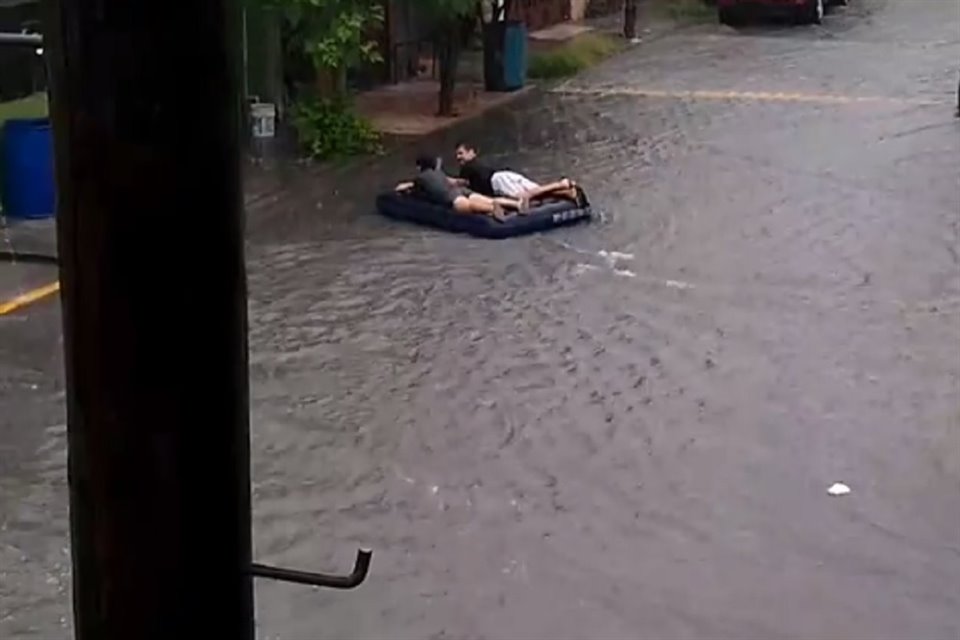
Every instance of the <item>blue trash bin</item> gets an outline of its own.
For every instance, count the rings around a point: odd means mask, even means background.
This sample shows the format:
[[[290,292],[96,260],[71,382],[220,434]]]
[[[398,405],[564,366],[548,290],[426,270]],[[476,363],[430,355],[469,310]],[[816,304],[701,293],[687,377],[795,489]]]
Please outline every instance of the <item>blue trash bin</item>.
[[[504,53],[503,60],[504,86],[509,91],[517,90],[523,87],[526,81],[528,61],[527,49],[528,37],[526,26],[521,22],[508,22],[504,34]]]
[[[8,120],[3,127],[1,155],[2,181],[3,209],[4,215],[11,218],[32,219],[52,217],[55,212],[55,197],[52,132],[49,119],[18,119]]]

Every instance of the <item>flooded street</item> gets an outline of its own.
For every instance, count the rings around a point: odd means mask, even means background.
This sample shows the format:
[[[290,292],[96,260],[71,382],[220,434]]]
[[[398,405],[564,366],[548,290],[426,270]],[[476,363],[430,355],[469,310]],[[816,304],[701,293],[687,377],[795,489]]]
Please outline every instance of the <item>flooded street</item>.
[[[468,136],[488,156],[541,178],[570,174],[586,186],[603,219],[593,224],[500,242],[460,237],[383,220],[371,212],[374,191],[404,177],[414,152],[409,148],[339,174],[336,193],[320,181],[250,201],[249,248],[255,556],[263,561],[304,569],[346,571],[359,544],[375,549],[371,576],[358,591],[341,593],[259,581],[257,600],[259,637],[291,639],[506,638],[907,638],[948,640],[960,637],[960,120],[953,118],[960,61],[960,11],[955,0],[852,3],[815,27],[691,28],[659,38],[508,110],[431,140],[451,159],[454,140]],[[70,622],[65,440],[59,311],[49,303],[0,324],[0,638],[65,638]],[[850,485],[849,496],[827,495],[834,481]]]

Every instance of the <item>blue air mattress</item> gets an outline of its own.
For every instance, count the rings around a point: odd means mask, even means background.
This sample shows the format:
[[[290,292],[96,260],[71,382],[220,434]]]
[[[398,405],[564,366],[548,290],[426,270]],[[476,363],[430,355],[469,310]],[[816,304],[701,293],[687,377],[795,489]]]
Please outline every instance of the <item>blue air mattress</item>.
[[[510,215],[503,223],[489,216],[472,214],[457,214],[450,208],[434,204],[412,195],[390,192],[379,195],[376,202],[378,212],[388,218],[413,222],[457,233],[464,233],[483,238],[500,239],[534,233],[589,220],[593,214],[586,197],[581,194],[581,202],[577,203],[567,200],[549,200],[532,208],[524,215]]]

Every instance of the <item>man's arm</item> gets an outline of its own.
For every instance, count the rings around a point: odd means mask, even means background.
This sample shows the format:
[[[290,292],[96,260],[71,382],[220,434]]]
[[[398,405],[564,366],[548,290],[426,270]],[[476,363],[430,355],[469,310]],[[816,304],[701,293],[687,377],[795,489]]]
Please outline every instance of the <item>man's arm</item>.
[[[455,177],[447,176],[448,183],[452,186],[459,187],[465,187],[469,185],[469,181],[463,178],[459,177]]]
[[[410,191],[415,186],[413,181],[408,181],[406,182],[402,182],[397,185],[395,189],[396,192],[403,192]]]

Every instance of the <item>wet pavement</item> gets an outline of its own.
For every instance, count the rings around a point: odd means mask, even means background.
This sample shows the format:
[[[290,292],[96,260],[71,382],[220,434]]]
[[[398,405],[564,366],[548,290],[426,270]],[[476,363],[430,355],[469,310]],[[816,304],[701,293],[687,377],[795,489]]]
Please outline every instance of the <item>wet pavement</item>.
[[[855,3],[817,27],[698,27],[657,39],[541,96],[430,141],[449,146],[458,135],[474,136],[488,154],[540,176],[576,174],[604,214],[599,223],[501,243],[463,238],[382,220],[370,212],[371,187],[401,178],[410,149],[319,178],[295,172],[249,202],[255,555],[281,565],[334,571],[348,568],[357,544],[376,549],[371,578],[359,591],[342,593],[258,583],[258,622],[263,638],[959,638],[960,616],[960,121],[953,118],[960,49],[960,16],[953,1]],[[70,624],[62,395],[58,310],[49,302],[0,321],[0,637],[63,638]],[[830,497],[826,489],[837,480],[852,487],[848,496]]]

